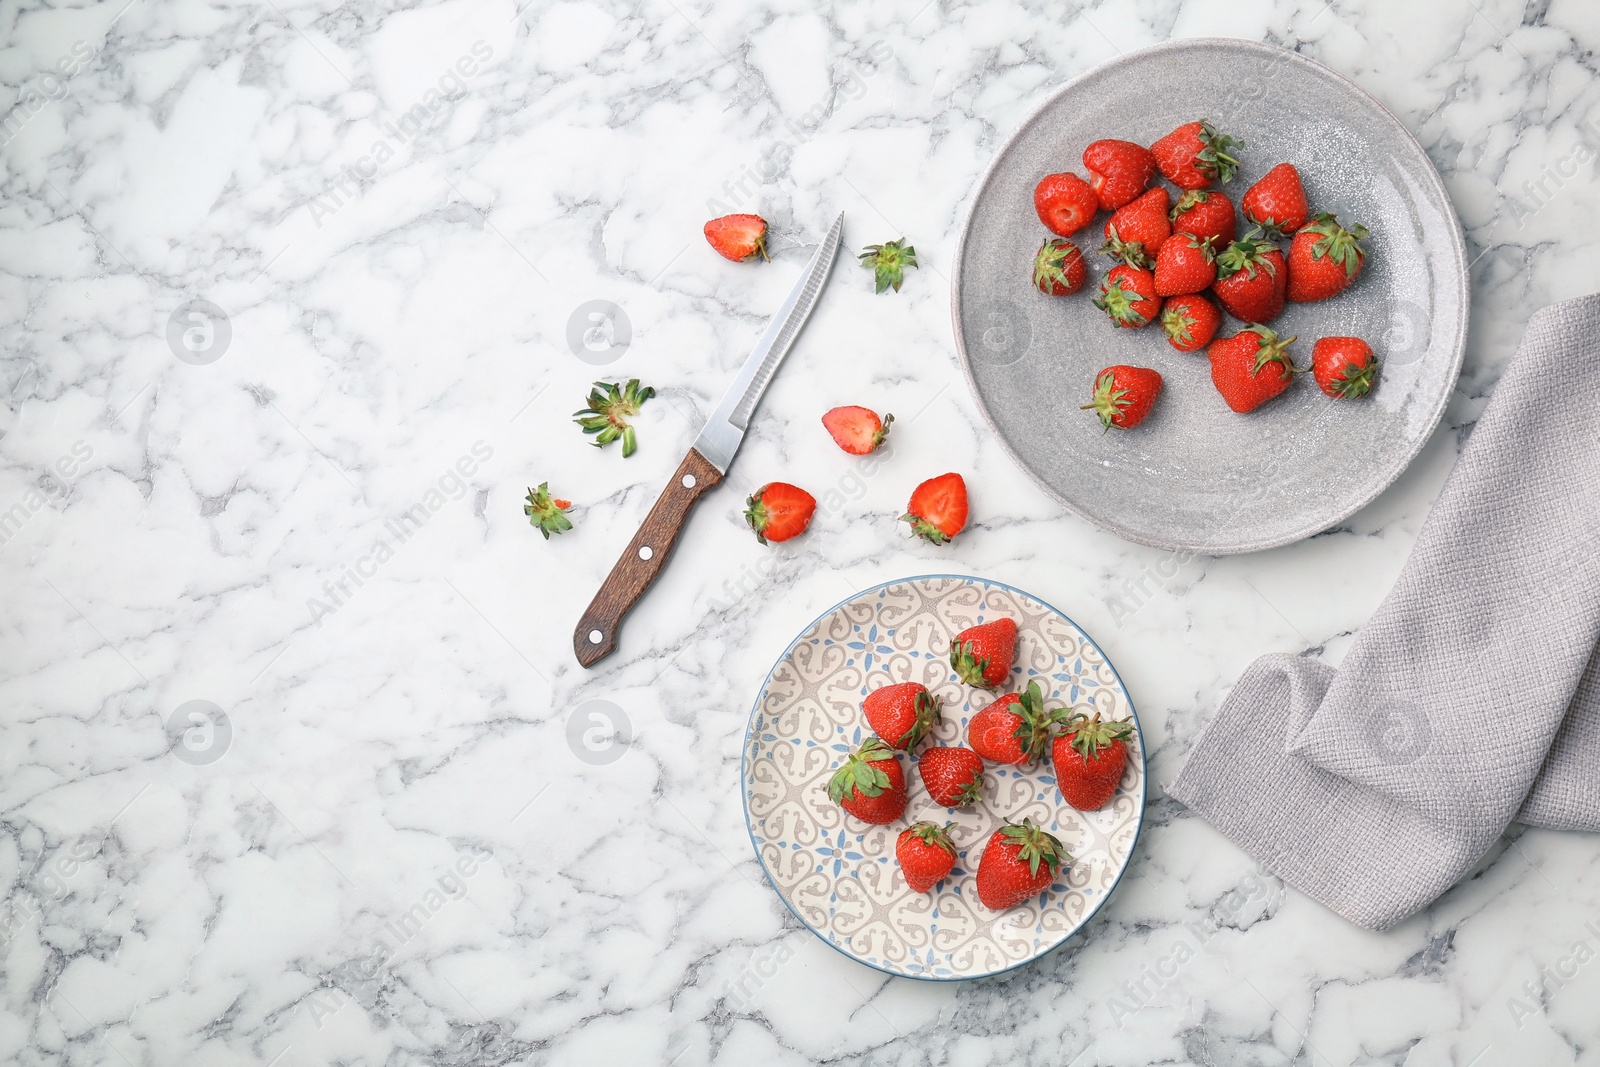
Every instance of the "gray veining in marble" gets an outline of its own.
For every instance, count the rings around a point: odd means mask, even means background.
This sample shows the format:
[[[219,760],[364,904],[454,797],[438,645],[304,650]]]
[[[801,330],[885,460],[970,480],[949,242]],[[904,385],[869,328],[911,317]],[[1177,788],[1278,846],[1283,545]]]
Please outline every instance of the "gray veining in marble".
[[[1526,831],[1424,914],[1382,935],[1358,931],[1265,875],[1160,789],[1243,666],[1273,649],[1337,660],[1384,594],[1532,310],[1600,287],[1598,9],[1580,0],[1340,0],[840,3],[825,10],[778,2],[467,0],[422,4],[112,2],[0,7],[0,572],[6,580],[0,699],[0,1061],[23,1064],[937,1064],[941,1065],[1390,1064],[1492,1067],[1593,1062],[1600,1039],[1600,860],[1592,837]],[[1444,178],[1468,239],[1473,309],[1464,371],[1440,428],[1397,484],[1333,532],[1261,555],[1184,559],[1117,540],[1044,499],[983,428],[954,361],[947,278],[968,195],[1002,139],[1058,85],[1121,52],[1170,39],[1218,35],[1268,41],[1316,58],[1376,95],[1415,134]],[[974,573],[1027,588],[1081,622],[1118,666],[1140,709],[1151,751],[1151,811],[1129,878],[1081,938],[1033,967],[994,981],[931,988],[860,969],[799,928],[763,882],[743,826],[736,771],[751,700],[774,658],[818,611],[878,580],[938,570]],[[872,295],[869,274],[846,260],[767,397],[726,483],[707,497],[614,657],[587,673],[570,659],[570,630],[827,223],[843,209],[848,249],[905,235],[923,260],[899,294]],[[661,391],[640,417],[638,454],[589,448],[568,417],[596,377],[638,376]],[[952,547],[915,544],[896,520],[917,481],[956,468],[972,481],[973,524]],[[811,487],[821,508],[805,538],[763,549],[738,519],[748,491],[777,477]],[[774,266],[728,264],[705,247],[699,227],[719,210],[759,210],[773,223]],[[867,463],[833,449],[816,419],[839,402],[894,410],[893,448]],[[576,530],[545,543],[522,516],[522,494],[542,481],[573,502]]]

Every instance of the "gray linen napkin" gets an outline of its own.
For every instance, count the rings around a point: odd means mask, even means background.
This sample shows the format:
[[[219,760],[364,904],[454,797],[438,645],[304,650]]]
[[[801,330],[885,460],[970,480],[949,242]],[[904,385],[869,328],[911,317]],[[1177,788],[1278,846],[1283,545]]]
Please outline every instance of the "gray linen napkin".
[[[1249,667],[1199,738],[1169,792],[1289,883],[1361,926],[1382,930],[1423,908],[1470,870],[1511,821],[1559,829],[1600,830],[1600,441],[1600,294],[1544,308],[1532,317],[1518,352],[1491,397],[1393,589],[1355,641],[1339,669],[1288,655],[1265,656]]]

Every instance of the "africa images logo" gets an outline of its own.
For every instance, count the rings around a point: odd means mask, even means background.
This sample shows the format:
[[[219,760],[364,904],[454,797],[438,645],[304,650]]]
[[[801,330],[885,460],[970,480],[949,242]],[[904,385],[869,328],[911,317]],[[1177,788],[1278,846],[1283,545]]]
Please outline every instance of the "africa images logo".
[[[224,355],[231,342],[231,321],[225,311],[214,303],[203,298],[194,298],[176,308],[169,317],[166,329],[166,338],[170,349],[177,358],[186,363],[198,366],[214,363]]]
[[[205,766],[219,761],[230,748],[233,735],[231,720],[219,706],[207,700],[191,700],[179,706],[168,718],[166,726],[170,752],[181,761],[196,766]]]
[[[621,307],[611,301],[598,299],[588,301],[578,306],[569,317],[566,330],[567,343],[574,355],[585,363],[598,366],[615,362],[627,351],[632,339],[631,321]]]

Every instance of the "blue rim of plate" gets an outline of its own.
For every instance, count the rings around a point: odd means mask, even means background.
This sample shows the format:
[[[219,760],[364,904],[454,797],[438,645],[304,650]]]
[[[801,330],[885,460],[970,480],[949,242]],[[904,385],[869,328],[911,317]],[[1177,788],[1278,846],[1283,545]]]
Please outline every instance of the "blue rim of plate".
[[[830,949],[860,965],[897,978],[938,983],[974,981],[997,977],[1037,962],[1073,940],[1093,920],[1115,894],[1134,859],[1142,833],[1148,798],[1148,752],[1135,703],[1117,668],[1088,631],[1054,605],[1025,590],[997,580],[955,573],[926,573],[892,579],[862,589],[830,606],[805,625],[773,662],[752,704],[740,755],[740,791],[747,831],[756,860],[773,892],[798,922]],[[761,854],[760,846],[755,836],[746,787],[748,755],[751,745],[751,733],[762,699],[779,665],[793,653],[803,635],[818,623],[847,604],[873,592],[906,582],[947,579],[1003,589],[1041,604],[1071,624],[1101,656],[1127,699],[1130,715],[1139,737],[1139,753],[1143,772],[1140,776],[1139,807],[1133,840],[1128,849],[1128,859],[1112,883],[1071,934],[1037,954],[1005,968],[979,975],[945,977],[922,974],[908,974],[875,965],[845,950],[804,919],[778,887]]]

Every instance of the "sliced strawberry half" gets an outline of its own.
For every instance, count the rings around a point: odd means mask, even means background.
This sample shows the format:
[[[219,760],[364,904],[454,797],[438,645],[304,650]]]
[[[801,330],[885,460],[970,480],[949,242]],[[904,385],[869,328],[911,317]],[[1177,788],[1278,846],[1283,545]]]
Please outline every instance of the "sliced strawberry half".
[[[913,532],[934,544],[945,544],[964,529],[968,516],[968,497],[965,481],[959,473],[950,472],[920,483],[913,492],[902,520],[910,523]]]
[[[868,455],[882,444],[888,433],[894,417],[891,413],[880,418],[873,410],[859,406],[842,406],[831,409],[822,416],[822,423],[840,448],[853,455]]]
[[[786,541],[804,532],[809,525],[816,507],[816,500],[810,493],[789,483],[773,482],[760,488],[747,499],[746,520],[762,544]]]
[[[731,214],[708,221],[703,228],[707,240],[718,253],[728,259],[736,262],[751,259],[759,254],[764,260],[768,258],[766,243],[767,222],[758,215],[750,214]]]

